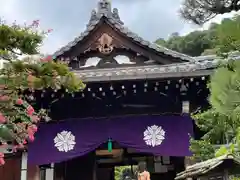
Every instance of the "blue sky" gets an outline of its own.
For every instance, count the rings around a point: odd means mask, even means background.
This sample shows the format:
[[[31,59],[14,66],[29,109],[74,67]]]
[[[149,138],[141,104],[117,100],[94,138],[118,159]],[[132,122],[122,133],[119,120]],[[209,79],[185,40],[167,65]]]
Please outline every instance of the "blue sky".
[[[47,38],[41,48],[41,52],[46,53],[52,53],[72,40],[84,30],[90,16],[92,9],[96,8],[98,0],[23,0],[0,0],[1,7],[0,10],[0,17],[10,23],[15,20],[19,23],[25,23],[23,22],[31,23],[33,20],[40,19],[40,27],[44,29],[53,29],[53,31]],[[183,34],[185,34],[196,29],[201,28],[186,22],[179,17],[178,10],[181,4],[181,0],[125,0],[112,0],[112,7],[115,7],[119,9],[119,13],[122,20],[128,28],[137,33],[147,40],[153,41],[160,37],[167,38],[171,33],[176,32]],[[212,21],[219,22],[223,17],[219,16]],[[228,17],[232,15],[224,15]],[[207,27],[209,23],[204,26]]]

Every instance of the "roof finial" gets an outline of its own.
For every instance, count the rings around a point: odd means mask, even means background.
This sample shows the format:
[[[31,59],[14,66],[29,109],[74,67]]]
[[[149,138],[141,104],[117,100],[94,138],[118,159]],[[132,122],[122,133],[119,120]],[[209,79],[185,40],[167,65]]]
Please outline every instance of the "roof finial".
[[[111,13],[111,1],[109,0],[99,0],[98,5],[98,13],[106,16]]]

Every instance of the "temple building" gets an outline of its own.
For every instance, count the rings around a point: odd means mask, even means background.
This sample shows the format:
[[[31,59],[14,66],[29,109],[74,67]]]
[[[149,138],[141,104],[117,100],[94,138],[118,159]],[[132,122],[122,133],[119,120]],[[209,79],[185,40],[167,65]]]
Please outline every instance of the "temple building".
[[[114,180],[114,167],[125,165],[136,165],[141,161],[146,162],[147,168],[151,174],[151,180],[160,179],[173,180],[179,172],[185,169],[189,162],[187,157],[191,156],[189,145],[190,137],[200,138],[201,134],[190,117],[189,113],[208,106],[207,98],[209,93],[206,85],[210,75],[220,62],[214,57],[192,57],[174,51],[145,40],[125,27],[116,8],[112,8],[109,0],[99,0],[96,10],[92,11],[90,19],[85,31],[53,55],[55,59],[67,62],[72,71],[86,83],[86,87],[83,91],[70,95],[65,92],[55,92],[43,91],[43,96],[38,102],[44,107],[48,107],[52,97],[59,97],[60,100],[51,105],[50,115],[53,121],[41,124],[36,135],[36,140],[28,146],[27,152],[20,152],[12,154],[11,149],[4,150],[7,154],[6,165],[0,167],[0,177],[4,180],[67,180],[83,179],[92,180]]]

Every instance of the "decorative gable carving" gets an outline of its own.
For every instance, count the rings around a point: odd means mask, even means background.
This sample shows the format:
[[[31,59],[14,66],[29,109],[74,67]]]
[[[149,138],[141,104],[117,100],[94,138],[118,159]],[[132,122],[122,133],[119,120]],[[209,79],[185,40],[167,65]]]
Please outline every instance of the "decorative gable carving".
[[[99,14],[105,15],[107,13],[111,13],[111,3],[107,0],[100,0],[98,4],[98,10]]]
[[[113,38],[106,33],[103,33],[101,37],[98,39],[98,43],[97,48],[99,51],[100,52],[104,54],[110,54],[113,50],[113,43],[112,45]]]

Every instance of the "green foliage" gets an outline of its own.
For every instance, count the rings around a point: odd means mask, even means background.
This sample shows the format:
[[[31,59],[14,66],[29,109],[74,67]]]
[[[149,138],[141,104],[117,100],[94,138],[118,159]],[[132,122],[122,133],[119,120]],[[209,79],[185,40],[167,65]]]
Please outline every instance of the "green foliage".
[[[197,140],[191,139],[191,144],[190,149],[193,153],[192,159],[196,160],[197,161],[207,160],[214,157],[215,149],[211,143],[207,140]]]
[[[209,85],[210,93],[209,102],[211,106],[209,110],[197,114],[193,116],[198,126],[202,131],[206,132],[201,140],[209,142],[208,146],[212,146],[218,144],[227,144],[231,143],[236,144],[240,125],[239,111],[240,107],[240,73],[240,61],[230,61],[229,63],[221,65],[215,72],[211,77]],[[203,148],[197,147],[193,144],[194,146],[192,147],[193,151],[198,157],[202,155],[202,159],[206,159],[206,154],[207,147]],[[231,145],[230,148],[224,147],[217,151],[217,155],[221,155],[224,153],[234,152]]]
[[[135,166],[133,166],[131,170],[131,166],[117,166],[119,167],[115,167],[115,180],[124,180],[128,178],[126,177],[130,177],[132,179],[136,179],[135,174],[136,176],[137,167]]]
[[[159,41],[159,39],[155,42],[158,44],[166,47],[173,50],[186,54],[193,56],[198,56],[202,53],[207,49],[211,49],[212,47],[212,43],[210,38],[209,40],[209,36],[208,31],[195,31],[185,36],[171,36],[168,40],[164,41],[160,39]]]
[[[240,177],[236,176],[230,176],[230,180],[240,180]]]
[[[46,33],[45,32],[41,32],[38,30],[38,26],[39,22],[38,21],[34,21],[31,25],[25,25],[21,26],[15,23],[11,25],[6,24],[5,22],[0,20],[0,56],[3,56],[9,60],[11,59],[12,55],[31,54],[35,54],[38,52],[38,48],[41,43],[42,43],[44,36]]]
[[[232,51],[236,51],[240,49],[240,36],[238,32],[239,32],[240,28],[240,16],[238,15],[230,19],[223,19],[220,26],[218,26],[217,31],[218,40],[217,44],[219,47],[220,53],[222,53]]]
[[[213,144],[223,144],[228,143],[228,141],[233,139],[235,137],[234,135],[236,132],[236,126],[233,126],[233,123],[229,117],[223,114],[219,113],[218,113],[213,109],[212,108],[208,110],[201,113],[199,113],[193,116],[197,125],[202,131],[206,132],[202,138],[204,140],[206,140]]]
[[[235,145],[231,143],[229,146],[230,147],[222,146],[216,151],[215,156],[217,157],[227,154],[235,154],[236,152]]]
[[[216,157],[227,154],[233,154],[237,156],[240,156],[240,127],[238,127],[236,131],[236,135],[235,136],[232,140],[231,143],[230,143],[226,146],[227,145],[223,146],[223,145],[218,149],[216,150],[215,155]]]
[[[219,156],[228,153],[238,154],[240,147],[240,129],[239,131],[240,123],[240,61],[232,60],[223,61],[213,74],[208,85],[210,92],[209,100],[210,108],[206,111],[193,115],[193,117],[196,121],[196,123],[201,130],[205,132],[205,134],[201,140],[192,140],[191,150],[194,152],[194,157],[204,160],[208,158],[208,153],[205,151],[209,151],[209,154],[213,154],[212,148],[216,145],[227,144],[217,149],[216,148],[215,156]],[[233,51],[240,51],[240,37],[239,33],[240,23],[240,16],[235,16],[234,18],[222,20],[221,24],[213,24],[210,28],[215,36],[212,49],[220,55],[228,59],[228,52]],[[200,147],[204,145],[204,149]]]
[[[54,61],[50,60],[46,62],[40,60],[35,62],[31,62],[22,60],[17,60],[10,63],[6,64],[4,68],[0,71],[2,76],[0,79],[3,85],[7,86],[9,88],[14,91],[21,89],[24,90],[24,89],[32,88],[36,90],[41,90],[45,88],[49,88],[58,90],[62,88],[65,88],[67,92],[74,92],[84,88],[84,84],[75,76],[73,72],[70,71],[67,65],[59,61]]]
[[[166,43],[166,41],[162,38],[160,38],[156,40],[155,43],[159,45],[161,45],[165,47],[167,46]]]
[[[219,54],[226,52],[238,50],[239,49],[240,39],[239,31],[240,29],[240,17],[239,15],[229,19],[223,19],[220,24],[212,23],[208,29],[203,31],[195,31],[183,36],[176,35],[172,35],[166,40],[160,38],[154,43],[164,46],[168,48],[191,56],[210,55],[218,53]]]
[[[79,91],[85,87],[83,83],[71,72],[66,64],[59,62],[55,62],[48,58],[46,62],[46,59],[45,59],[34,62],[19,60],[12,61],[6,64],[4,68],[0,70],[1,94],[0,98],[6,96],[5,101],[3,98],[0,100],[0,104],[1,114],[7,119],[5,123],[0,128],[4,128],[8,127],[12,135],[12,140],[17,140],[17,143],[21,143],[25,140],[27,136],[27,132],[24,132],[25,136],[15,135],[23,131],[24,127],[30,126],[33,122],[32,117],[37,115],[40,120],[42,116],[46,116],[47,115],[42,113],[46,111],[40,110],[37,114],[34,109],[34,114],[30,114],[26,112],[26,108],[31,107],[27,102],[22,103],[22,106],[16,105],[17,100],[27,100],[28,95],[24,96],[24,91],[29,90],[27,91],[33,92],[36,90],[43,90],[49,88],[56,91],[60,89],[64,89],[70,93]],[[0,133],[0,137],[2,142],[6,141]]]
[[[232,125],[235,130],[240,124],[239,116],[240,114],[240,61],[232,61],[228,64],[217,69],[211,78],[210,87],[211,94],[209,99],[211,104],[215,109],[219,113],[229,117],[229,121],[231,125]]]

